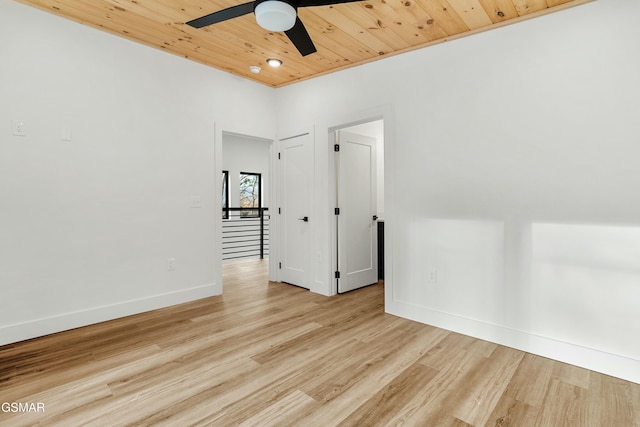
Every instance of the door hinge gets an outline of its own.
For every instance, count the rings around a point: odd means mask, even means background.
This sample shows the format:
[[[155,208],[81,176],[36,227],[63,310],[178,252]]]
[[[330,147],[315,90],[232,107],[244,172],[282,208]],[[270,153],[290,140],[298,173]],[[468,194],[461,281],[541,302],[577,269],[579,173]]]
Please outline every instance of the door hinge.
[[[340,146],[339,144],[335,144],[334,146],[334,150],[335,152],[339,152],[340,150]]]
[[[281,214],[281,209],[279,206],[278,210],[278,214]]]
[[[281,154],[282,153],[278,152],[278,159],[281,159]]]
[[[282,268],[282,264],[280,261],[278,264],[278,268],[281,269]]]
[[[338,279],[340,278],[340,273],[339,271],[335,271],[335,278]]]
[[[340,215],[340,208],[335,208],[335,212],[334,210],[335,215]]]

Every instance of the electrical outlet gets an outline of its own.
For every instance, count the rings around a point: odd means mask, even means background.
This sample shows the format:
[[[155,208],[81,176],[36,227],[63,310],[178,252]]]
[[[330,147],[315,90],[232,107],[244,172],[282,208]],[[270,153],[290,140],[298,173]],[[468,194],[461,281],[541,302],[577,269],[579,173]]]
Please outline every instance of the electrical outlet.
[[[72,141],[72,129],[69,127],[66,126],[61,128],[61,140],[64,141],[68,141],[66,142]]]
[[[175,258],[169,258],[167,261],[167,269],[168,271],[172,271],[175,270]]]

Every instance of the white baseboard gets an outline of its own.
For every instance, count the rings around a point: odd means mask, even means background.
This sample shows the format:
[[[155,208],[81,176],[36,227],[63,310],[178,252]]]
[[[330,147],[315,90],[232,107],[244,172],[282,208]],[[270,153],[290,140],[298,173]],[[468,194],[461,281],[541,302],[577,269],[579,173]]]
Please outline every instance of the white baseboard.
[[[0,346],[46,335],[140,313],[203,298],[222,294],[217,284],[208,284],[201,286],[163,294],[155,295],[147,297],[58,315],[0,327]]]
[[[640,360],[587,347],[506,327],[435,310],[422,306],[396,300],[385,302],[385,309],[387,313],[491,342],[552,359],[640,384]]]

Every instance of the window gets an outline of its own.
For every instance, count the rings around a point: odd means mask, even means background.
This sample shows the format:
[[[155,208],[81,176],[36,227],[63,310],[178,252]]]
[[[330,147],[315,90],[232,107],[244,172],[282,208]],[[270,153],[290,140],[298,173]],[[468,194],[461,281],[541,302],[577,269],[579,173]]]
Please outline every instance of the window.
[[[261,174],[256,173],[240,172],[240,208],[242,208],[240,215],[242,217],[259,217],[259,209],[261,206]]]
[[[222,174],[222,219],[229,219],[229,172],[223,169]]]

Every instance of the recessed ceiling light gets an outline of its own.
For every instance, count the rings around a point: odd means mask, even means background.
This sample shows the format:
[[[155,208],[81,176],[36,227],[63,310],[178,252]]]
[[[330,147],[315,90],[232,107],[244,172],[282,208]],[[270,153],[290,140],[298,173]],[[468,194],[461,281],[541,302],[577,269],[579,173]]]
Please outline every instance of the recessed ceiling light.
[[[261,69],[261,67],[254,65],[253,65],[249,67],[249,68],[252,73],[256,74],[260,73]]]
[[[272,67],[278,67],[282,65],[283,63],[283,61],[279,59],[271,58],[270,58],[265,62]]]

